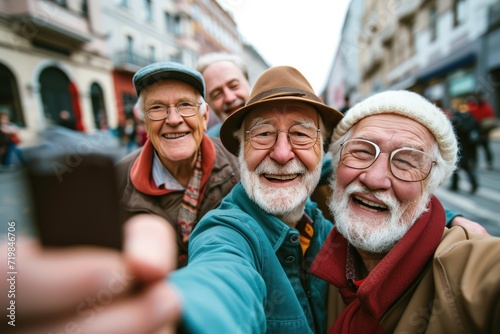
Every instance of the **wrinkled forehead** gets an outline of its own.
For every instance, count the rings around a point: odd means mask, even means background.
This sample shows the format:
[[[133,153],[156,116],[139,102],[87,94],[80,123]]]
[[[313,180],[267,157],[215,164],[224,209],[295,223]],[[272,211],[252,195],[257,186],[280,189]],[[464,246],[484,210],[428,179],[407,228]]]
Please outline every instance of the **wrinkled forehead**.
[[[382,113],[365,117],[353,126],[352,137],[366,139],[374,141],[378,144],[389,141],[397,145],[426,148],[436,143],[436,141],[429,129],[417,121],[405,116],[391,113]]]
[[[297,123],[307,123],[311,122],[316,125],[318,125],[319,115],[317,110],[310,104],[298,101],[272,101],[261,105],[250,111],[244,120],[244,127],[248,128],[256,124],[265,122],[276,126]]]

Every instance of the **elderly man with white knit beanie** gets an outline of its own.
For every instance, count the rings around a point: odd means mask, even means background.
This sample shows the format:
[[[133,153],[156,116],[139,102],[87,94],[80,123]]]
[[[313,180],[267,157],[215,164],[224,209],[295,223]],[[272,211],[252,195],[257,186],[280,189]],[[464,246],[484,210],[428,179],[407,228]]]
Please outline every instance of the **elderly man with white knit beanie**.
[[[402,332],[409,333],[500,332],[500,239],[471,233],[461,227],[446,228],[444,209],[433,192],[448,179],[455,169],[458,146],[451,123],[440,109],[419,95],[408,91],[387,91],[370,97],[351,108],[335,129],[330,147],[334,172],[332,183],[333,192],[329,204],[335,220],[335,226],[311,267],[311,272],[332,284],[329,296],[330,333],[385,333]]]

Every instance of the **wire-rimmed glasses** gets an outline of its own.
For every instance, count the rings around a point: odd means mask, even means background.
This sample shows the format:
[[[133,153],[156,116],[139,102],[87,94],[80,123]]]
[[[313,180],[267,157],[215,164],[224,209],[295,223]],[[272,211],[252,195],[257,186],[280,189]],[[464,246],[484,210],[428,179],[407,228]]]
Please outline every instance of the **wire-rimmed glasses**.
[[[169,114],[169,109],[174,108],[179,115],[183,117],[190,117],[195,115],[199,112],[200,106],[204,103],[198,103],[190,101],[182,101],[173,106],[174,107],[159,104],[150,106],[145,112],[148,118],[152,120],[163,120],[167,118]]]
[[[400,148],[390,152],[390,170],[395,177],[401,180],[411,182],[417,182],[425,179],[430,173],[432,168],[436,163],[429,154],[417,149],[411,148]],[[350,139],[341,144],[340,157],[341,163],[348,167],[356,169],[364,169],[368,168],[374,163],[381,153],[380,147],[376,144],[370,141],[362,139]]]
[[[297,124],[293,125],[286,131],[276,129],[273,125],[267,124],[259,124],[246,131],[249,140],[252,147],[260,150],[269,149],[274,146],[277,140],[279,132],[285,132],[292,147],[296,149],[307,149],[313,147],[316,143],[319,137],[320,129],[314,126],[309,126],[301,124]]]

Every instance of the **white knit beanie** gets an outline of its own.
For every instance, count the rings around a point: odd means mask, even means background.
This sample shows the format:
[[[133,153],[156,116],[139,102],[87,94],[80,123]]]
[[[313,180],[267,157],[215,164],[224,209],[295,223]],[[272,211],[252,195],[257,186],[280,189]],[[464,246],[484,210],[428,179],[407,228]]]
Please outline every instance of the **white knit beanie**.
[[[450,169],[450,173],[454,170],[457,159],[457,153],[458,147],[456,137],[451,122],[439,108],[418,94],[408,91],[401,90],[399,91],[387,91],[373,95],[352,107],[338,124],[334,130],[332,141],[336,141],[358,122],[367,116],[381,114],[396,114],[405,116],[421,124],[429,130],[434,136],[436,140],[441,154],[445,162],[449,168],[445,168],[446,170]]]

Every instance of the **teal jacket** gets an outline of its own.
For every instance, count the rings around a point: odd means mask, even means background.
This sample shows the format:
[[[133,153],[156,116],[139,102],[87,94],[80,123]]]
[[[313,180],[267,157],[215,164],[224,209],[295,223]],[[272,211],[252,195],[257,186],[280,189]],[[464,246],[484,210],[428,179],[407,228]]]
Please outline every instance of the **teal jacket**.
[[[209,212],[198,224],[190,237],[188,266],[176,271],[169,277],[169,281],[177,287],[181,297],[184,326],[192,333],[301,333],[325,333],[327,284],[323,281],[309,274],[309,267],[331,229],[333,225],[324,218],[314,202],[308,201],[304,212],[313,220],[314,234],[306,254],[302,254],[299,232],[275,217],[265,212],[249,198],[239,182],[226,197],[218,208]]]

